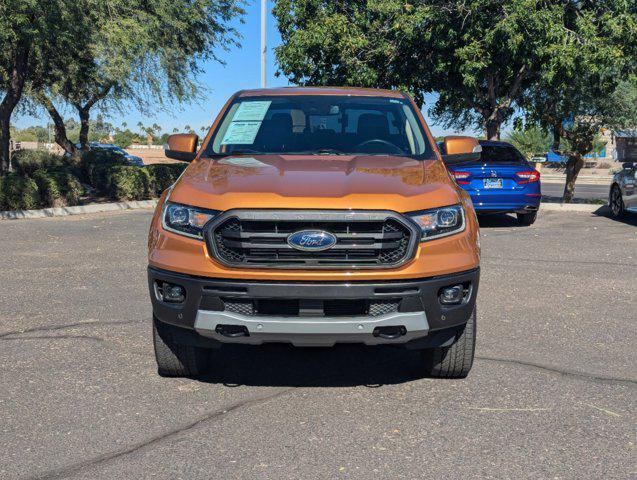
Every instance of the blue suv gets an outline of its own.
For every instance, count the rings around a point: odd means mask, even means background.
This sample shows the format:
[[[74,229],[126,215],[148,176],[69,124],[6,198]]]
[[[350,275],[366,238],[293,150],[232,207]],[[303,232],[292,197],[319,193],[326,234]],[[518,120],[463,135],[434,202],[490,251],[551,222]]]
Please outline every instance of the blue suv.
[[[506,142],[494,141],[479,141],[482,148],[481,157],[479,161],[449,165],[448,169],[454,176],[457,183],[470,194],[477,214],[492,213],[516,213],[520,224],[528,226],[535,222],[541,199],[540,174],[513,145]]]

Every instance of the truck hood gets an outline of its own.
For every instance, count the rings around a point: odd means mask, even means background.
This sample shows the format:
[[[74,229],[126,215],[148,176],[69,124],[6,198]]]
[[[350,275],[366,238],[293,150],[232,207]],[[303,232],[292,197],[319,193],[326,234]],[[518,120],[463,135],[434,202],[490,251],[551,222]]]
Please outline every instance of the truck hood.
[[[356,156],[274,155],[240,155],[213,159],[201,158],[193,161],[175,185],[170,196],[170,201],[223,211],[235,208],[274,208],[337,209],[379,209],[406,212],[459,203],[461,194],[440,160],[419,161],[406,157],[362,155]]]

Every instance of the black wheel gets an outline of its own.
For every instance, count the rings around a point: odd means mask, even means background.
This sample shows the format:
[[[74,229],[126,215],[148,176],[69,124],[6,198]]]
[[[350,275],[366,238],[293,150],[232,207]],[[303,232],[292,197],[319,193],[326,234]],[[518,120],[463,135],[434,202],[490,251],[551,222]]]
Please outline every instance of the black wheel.
[[[439,347],[423,350],[422,355],[426,374],[432,377],[441,378],[465,378],[468,374],[472,366],[474,357],[476,336],[476,310],[475,307],[469,320],[456,336],[456,340],[451,346],[445,347]]]
[[[207,371],[209,364],[209,358],[208,351],[203,348],[180,344],[175,341],[175,330],[178,328],[161,322],[153,316],[153,339],[155,354],[159,375],[169,377],[192,377],[200,375]]]
[[[611,191],[609,200],[609,204],[611,211],[612,216],[616,218],[620,217],[625,213],[625,209],[621,192],[620,188],[616,185],[613,185]]]
[[[529,226],[533,224],[536,220],[537,216],[537,211],[532,211],[534,212],[523,213],[519,213],[518,212],[517,217],[519,224],[525,226]]]

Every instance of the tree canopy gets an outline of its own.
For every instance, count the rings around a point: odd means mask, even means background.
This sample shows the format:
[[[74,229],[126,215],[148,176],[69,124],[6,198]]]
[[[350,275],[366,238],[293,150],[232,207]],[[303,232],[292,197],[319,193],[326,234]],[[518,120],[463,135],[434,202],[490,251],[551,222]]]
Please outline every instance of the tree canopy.
[[[98,101],[102,107],[118,108],[124,103],[133,103],[142,110],[162,108],[172,102],[190,101],[197,96],[200,86],[197,81],[201,61],[208,59],[220,60],[216,51],[236,43],[238,36],[230,21],[244,13],[238,0],[205,0],[194,2],[187,0],[116,0],[108,2],[100,2],[83,17],[83,25],[90,34],[82,54],[67,64],[67,74],[47,89],[34,89],[33,95],[49,112],[56,125],[56,141],[71,152],[76,147],[67,140],[62,119],[55,104],[63,102],[73,106],[78,113],[82,127],[80,131],[80,144],[86,149],[90,111]]]
[[[583,156],[595,149],[597,137],[602,127],[615,128],[634,127],[637,123],[637,16],[637,3],[620,0],[608,0],[604,2],[588,1],[566,1],[562,17],[564,35],[561,41],[550,44],[550,55],[537,80],[526,92],[522,101],[528,123],[538,125],[553,133],[553,149],[568,157],[566,171],[567,175],[563,199],[568,202],[572,199],[577,176],[584,163]]]
[[[10,117],[20,101],[27,84],[37,88],[43,88],[54,83],[65,76],[65,66],[76,57],[86,41],[86,32],[82,27],[83,2],[79,0],[51,0],[44,2],[36,0],[5,0],[0,3],[0,89],[1,94],[0,109],[0,173],[7,171],[9,164]]]
[[[531,0],[440,0],[405,2],[394,0],[358,0],[350,2],[332,2],[324,0],[278,0],[274,9],[283,43],[276,50],[280,71],[294,83],[314,85],[348,85],[403,89],[412,93],[421,104],[426,92],[438,92],[439,98],[430,112],[446,126],[462,128],[473,127],[484,128],[487,138],[499,138],[502,123],[511,117],[516,101],[537,76],[549,52],[546,48],[561,34],[552,27],[559,23],[560,7],[554,2]]]

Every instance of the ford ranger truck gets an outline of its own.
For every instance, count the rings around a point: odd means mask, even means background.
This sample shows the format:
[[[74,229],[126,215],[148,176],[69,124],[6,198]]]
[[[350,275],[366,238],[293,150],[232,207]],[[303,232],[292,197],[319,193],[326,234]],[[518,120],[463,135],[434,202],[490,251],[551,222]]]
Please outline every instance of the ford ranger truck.
[[[320,88],[283,88],[240,91],[229,99],[200,145],[196,134],[171,135],[165,152],[168,157],[191,162],[177,181],[161,197],[150,226],[148,279],[153,311],[153,333],[158,372],[165,376],[194,376],[204,373],[212,361],[207,349],[230,343],[257,345],[269,342],[284,342],[299,346],[332,346],[337,343],[359,343],[369,345],[398,345],[422,351],[423,374],[435,377],[465,378],[472,366],[476,334],[476,299],[479,281],[479,228],[470,198],[448,172],[445,163],[475,160],[480,154],[479,142],[469,137],[446,137],[442,157],[416,103],[404,92],[370,89]]]

